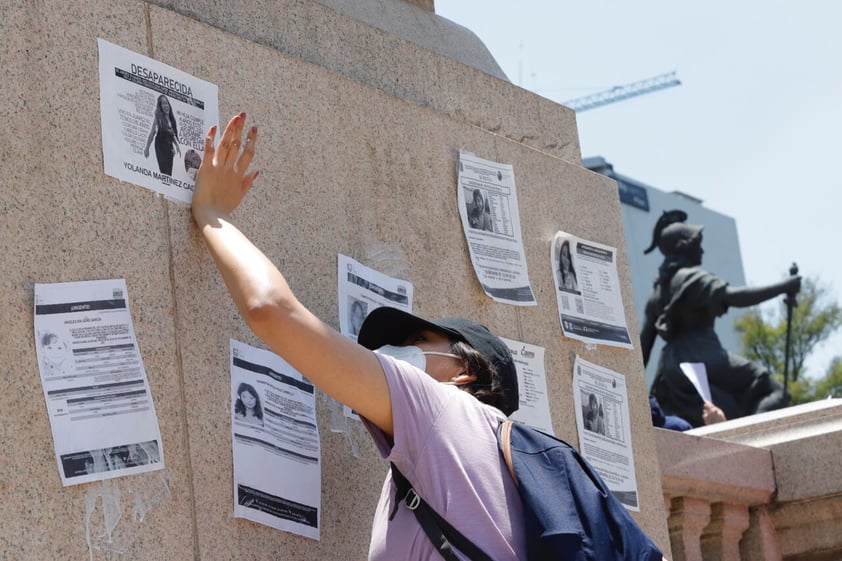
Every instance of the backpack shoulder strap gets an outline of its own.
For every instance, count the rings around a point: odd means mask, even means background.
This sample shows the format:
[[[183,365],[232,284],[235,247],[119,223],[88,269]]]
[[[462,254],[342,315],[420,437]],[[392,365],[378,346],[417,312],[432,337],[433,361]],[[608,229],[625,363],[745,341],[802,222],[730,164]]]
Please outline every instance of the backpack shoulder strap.
[[[514,468],[512,460],[511,443],[512,420],[505,420],[498,426],[498,443],[502,454],[509,472],[517,488],[518,485],[518,480]]]
[[[405,502],[406,506],[412,511],[427,536],[435,548],[446,561],[459,561],[453,550],[454,546],[472,561],[494,561],[488,555],[460,532],[434,510],[414,489],[412,485],[400,471],[395,464],[391,463],[392,478],[397,487],[394,506],[389,517],[389,521],[393,518],[401,502]]]

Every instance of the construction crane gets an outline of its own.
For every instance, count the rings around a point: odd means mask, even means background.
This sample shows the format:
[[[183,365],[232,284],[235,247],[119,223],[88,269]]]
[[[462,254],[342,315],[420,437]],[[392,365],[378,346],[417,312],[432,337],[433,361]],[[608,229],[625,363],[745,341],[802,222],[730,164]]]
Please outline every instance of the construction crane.
[[[676,71],[621,86],[616,86],[608,90],[562,102],[562,104],[573,109],[577,112],[581,112],[630,98],[654,92],[663,89],[680,85],[681,83],[676,77]]]

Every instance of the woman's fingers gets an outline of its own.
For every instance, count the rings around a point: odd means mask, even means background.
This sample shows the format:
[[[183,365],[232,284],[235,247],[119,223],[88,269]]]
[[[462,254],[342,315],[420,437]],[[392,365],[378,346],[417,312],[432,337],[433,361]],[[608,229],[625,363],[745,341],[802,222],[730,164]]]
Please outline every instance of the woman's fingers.
[[[245,119],[245,114],[241,113],[232,118],[226,126],[217,145],[215,143],[218,126],[212,126],[205,137],[204,154],[197,178],[197,188],[201,184],[203,193],[214,196],[220,195],[225,196],[226,192],[237,198],[231,210],[238,204],[240,199],[250,189],[258,175],[258,171],[248,171],[254,157],[257,137],[257,127],[251,127],[245,139],[245,145],[241,148],[241,142]]]
[[[242,127],[245,117],[245,113],[240,113],[239,115],[233,116],[226,126],[220,141],[219,145],[216,149],[216,153],[214,162],[216,165],[227,166],[230,162],[233,166],[233,163],[239,150]]]
[[[214,155],[215,150],[214,143],[216,135],[217,130],[217,126],[213,125],[209,130],[205,138],[204,149],[204,154],[202,162],[203,164],[212,162]]]
[[[255,146],[257,138],[257,127],[252,126],[248,132],[242,154],[239,157],[235,165],[235,170],[239,173],[245,173],[248,169],[255,155]]]

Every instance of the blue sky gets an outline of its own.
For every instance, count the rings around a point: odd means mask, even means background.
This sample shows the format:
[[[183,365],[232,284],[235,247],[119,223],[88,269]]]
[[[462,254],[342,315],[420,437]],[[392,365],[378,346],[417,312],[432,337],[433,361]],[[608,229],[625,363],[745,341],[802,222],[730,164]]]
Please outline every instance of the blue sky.
[[[756,285],[779,280],[795,260],[803,274],[830,283],[833,296],[842,302],[842,268],[837,241],[842,235],[842,181],[834,163],[840,160],[842,125],[842,32],[842,3],[811,0],[796,3],[776,0],[711,1],[700,3],[648,0],[629,2],[594,0],[572,2],[564,0],[435,0],[436,13],[470,29],[483,41],[511,81],[542,96],[560,102],[676,70],[682,85],[577,114],[582,156],[604,156],[619,173],[667,191],[679,190],[703,200],[705,206],[736,219],[747,282]],[[822,374],[833,355],[842,355],[842,334],[820,347],[807,367],[810,374]]]

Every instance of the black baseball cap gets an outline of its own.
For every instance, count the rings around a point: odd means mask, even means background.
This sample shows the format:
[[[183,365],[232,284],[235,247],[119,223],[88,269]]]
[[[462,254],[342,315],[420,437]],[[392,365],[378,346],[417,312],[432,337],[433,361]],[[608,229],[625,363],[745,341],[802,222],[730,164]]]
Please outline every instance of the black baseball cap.
[[[483,356],[496,370],[505,395],[503,405],[499,408],[508,416],[519,408],[519,395],[516,369],[510,352],[507,346],[485,326],[464,318],[445,318],[429,321],[395,308],[387,307],[380,307],[371,312],[366,318],[360,330],[357,341],[366,348],[374,350],[386,345],[400,345],[413,333],[426,329],[443,332],[454,339],[468,344]]]

